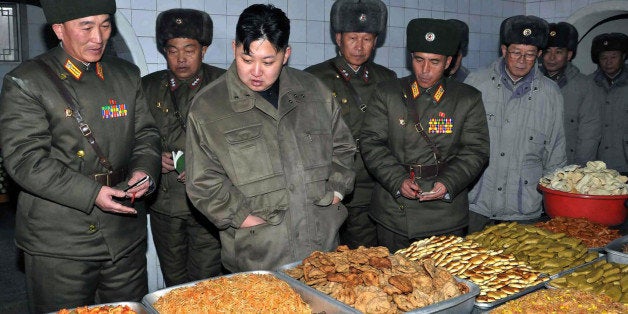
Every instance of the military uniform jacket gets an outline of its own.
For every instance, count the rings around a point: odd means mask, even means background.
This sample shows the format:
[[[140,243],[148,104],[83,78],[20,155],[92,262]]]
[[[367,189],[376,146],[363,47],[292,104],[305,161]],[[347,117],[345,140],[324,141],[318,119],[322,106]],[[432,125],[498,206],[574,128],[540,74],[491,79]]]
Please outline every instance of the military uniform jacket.
[[[5,76],[0,101],[1,144],[7,171],[24,190],[19,196],[16,220],[16,244],[30,254],[54,256],[88,260],[117,259],[143,242],[146,236],[146,215],[140,208],[136,216],[115,215],[102,211],[93,204],[102,186],[87,176],[105,170],[98,162],[97,155],[78,129],[78,125],[67,104],[41,66],[33,61],[26,61]],[[115,169],[127,167],[130,173],[137,170],[144,171],[156,180],[160,168],[159,135],[153,119],[148,110],[141,87],[139,71],[137,67],[121,59],[105,56],[100,62],[90,64],[88,70],[84,64],[68,56],[60,46],[38,57],[50,66],[62,78],[70,93],[78,102],[81,114],[91,128],[98,144]],[[126,187],[126,180],[119,186]]]
[[[200,89],[207,85],[226,71],[203,63],[198,75],[185,82],[178,82],[169,70],[163,70],[147,75],[141,80],[150,110],[159,128],[161,136],[161,148],[163,152],[185,151],[185,131],[175,115],[175,108],[172,101],[171,92],[178,90],[176,94],[178,96],[177,105],[184,122],[193,98]],[[151,210],[167,215],[183,217],[190,215],[185,189],[185,185],[177,181],[178,174],[175,170],[161,175],[158,191],[155,196],[155,200],[151,205]]]
[[[604,97],[600,89],[595,86],[593,82],[580,72],[578,68],[568,62],[564,72],[556,82],[559,86],[564,99],[564,116],[567,160],[568,164],[579,164],[584,165],[588,161],[595,160],[598,146],[600,142],[602,125],[600,114],[600,108],[603,101]]]
[[[597,156],[600,160],[604,161],[609,169],[614,169],[623,173],[628,173],[628,67],[624,65],[622,72],[613,80],[613,84],[611,85],[602,71],[598,69],[597,71],[591,74],[592,78],[596,85],[603,89],[605,96],[601,105],[602,131],[602,137]]]
[[[378,82],[397,78],[395,72],[370,61],[361,66],[357,73],[350,67],[341,55],[305,69],[305,71],[313,74],[323,81],[327,87],[329,87],[340,104],[343,118],[349,127],[355,139],[359,138],[362,124],[369,99]],[[353,194],[346,197],[345,202],[348,206],[357,206],[370,204],[372,190],[374,185],[374,180],[366,170],[358,146],[354,166],[356,174],[355,187]],[[345,80],[351,84],[364,103],[358,103],[347,86]]]
[[[279,103],[277,109],[256,92],[252,91],[241,82],[237,75],[234,63],[227,73],[200,91],[194,99],[188,118],[186,150],[187,181],[186,188],[191,202],[219,228],[222,246],[222,263],[231,271],[262,269],[273,269],[281,265],[303,259],[316,250],[333,250],[337,245],[338,229],[348,215],[343,204],[331,205],[335,191],[345,195],[351,192],[354,184],[353,159],[356,150],[353,137],[341,117],[340,109],[329,90],[313,75],[287,67],[283,68],[279,78]],[[268,223],[249,228],[239,228],[249,214],[265,219]]]
[[[467,187],[480,173],[488,159],[489,149],[489,138],[485,113],[482,103],[481,95],[476,89],[451,79],[445,79],[432,88],[432,93],[419,94],[416,99],[416,113],[429,138],[437,147],[447,165],[436,177],[419,179],[417,183],[425,191],[430,191],[436,181],[443,183],[451,197],[450,201],[439,200],[426,202],[408,199],[398,195],[402,182],[409,177],[409,169],[404,164],[433,165],[436,161],[428,142],[414,129],[415,119],[408,109],[405,97],[415,97],[405,91],[411,79],[414,83],[414,75],[405,78],[379,83],[371,99],[362,129],[360,140],[362,153],[366,166],[379,183],[375,186],[370,214],[373,219],[387,228],[410,238],[414,238],[461,228],[468,224],[468,210]]]
[[[473,187],[469,194],[470,210],[489,218],[500,220],[522,220],[538,218],[542,212],[542,196],[537,187],[540,177],[566,164],[565,140],[563,122],[563,98],[557,85],[551,80],[543,75],[537,67],[533,68],[531,73],[515,86],[514,92],[505,86],[512,83],[505,72],[503,58],[499,58],[489,68],[471,73],[465,82],[481,91],[486,112],[490,136],[490,160],[480,179]]]

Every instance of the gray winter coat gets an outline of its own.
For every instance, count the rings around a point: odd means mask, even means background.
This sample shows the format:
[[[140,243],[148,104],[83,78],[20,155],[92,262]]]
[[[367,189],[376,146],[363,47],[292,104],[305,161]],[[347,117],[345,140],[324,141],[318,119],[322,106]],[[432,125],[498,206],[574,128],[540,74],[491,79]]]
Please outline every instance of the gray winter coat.
[[[470,210],[490,218],[500,220],[521,220],[537,218],[542,214],[542,195],[537,189],[538,180],[545,174],[566,165],[565,138],[563,124],[563,98],[556,84],[544,76],[538,68],[534,67],[529,75],[523,78],[513,89],[511,81],[505,71],[503,58],[500,58],[488,68],[471,74],[465,82],[481,91],[487,117],[490,136],[490,157],[488,166],[469,194]]]

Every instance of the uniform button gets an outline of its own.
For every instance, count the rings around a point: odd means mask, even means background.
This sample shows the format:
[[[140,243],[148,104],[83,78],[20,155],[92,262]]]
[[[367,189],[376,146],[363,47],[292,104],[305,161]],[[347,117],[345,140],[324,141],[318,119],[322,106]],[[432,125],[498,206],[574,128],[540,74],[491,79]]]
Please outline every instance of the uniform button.
[[[292,191],[294,190],[294,185],[292,184],[291,183],[288,187],[289,190]]]
[[[96,231],[96,226],[92,224],[89,226],[89,231],[92,232],[92,233]]]
[[[609,147],[607,146],[603,147],[606,149],[609,149]]]
[[[505,156],[505,153],[503,152],[499,154],[501,155],[499,156]]]
[[[170,109],[166,108],[165,107],[164,112],[168,113],[170,111],[168,110]]]
[[[345,104],[349,101],[345,98],[344,98],[341,100],[342,104]]]
[[[605,127],[609,127],[609,125],[607,124],[605,124]]]
[[[399,209],[403,211],[405,207],[404,205],[399,205]]]
[[[250,230],[250,234],[254,234],[255,232],[255,230]]]
[[[335,92],[333,92],[332,95],[333,97],[337,97],[337,93]]]
[[[573,154],[574,150],[575,149],[570,149],[570,153],[571,151]]]
[[[531,136],[530,135],[529,140],[533,140],[533,137]]]
[[[493,213],[492,217],[496,217],[495,213],[494,215]]]
[[[499,186],[498,191],[502,191],[502,187],[500,187]]]
[[[524,184],[528,185],[526,184],[528,184],[528,180],[524,180]]]
[[[82,150],[78,150],[80,151],[77,151],[76,155],[80,158],[83,158],[85,156],[85,152]]]
[[[573,119],[571,119],[571,122],[574,123],[576,121]]]

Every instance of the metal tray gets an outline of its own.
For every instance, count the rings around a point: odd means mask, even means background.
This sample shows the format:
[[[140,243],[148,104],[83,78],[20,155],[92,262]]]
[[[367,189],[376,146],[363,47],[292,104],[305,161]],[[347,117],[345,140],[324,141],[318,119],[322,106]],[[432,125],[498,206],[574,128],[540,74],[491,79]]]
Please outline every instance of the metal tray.
[[[113,303],[108,303],[92,305],[87,305],[88,309],[89,308],[100,306],[127,306],[137,313],[140,314],[147,314],[149,313],[145,306],[142,304],[138,302],[115,302]],[[48,313],[50,314],[55,314],[59,312],[57,311],[53,312]],[[71,308],[73,309],[68,309],[71,311],[77,309],[75,308]]]
[[[518,292],[501,299],[491,302],[475,302],[474,307],[474,312],[479,312],[488,311],[494,308],[507,302],[518,298],[531,292],[544,288],[547,281],[544,281],[536,285],[528,287]],[[549,277],[546,278],[549,280]]]
[[[268,274],[286,282],[294,289],[311,308],[314,313],[320,313],[335,314],[346,313],[345,309],[341,307],[342,303],[336,301],[337,304],[332,303],[325,299],[323,294],[311,288],[304,289],[301,285],[297,285],[286,279],[286,275],[279,274],[275,272],[267,271],[247,271],[249,272],[244,272],[215,277],[213,279],[223,277],[229,277],[242,274]],[[211,280],[211,279],[205,279],[191,282],[156,291],[145,296],[142,301],[150,313],[159,313],[152,305],[154,303],[162,296],[174,289],[184,287],[190,287],[202,281]]]
[[[606,259],[608,262],[607,255],[601,255],[601,256],[590,262],[571,268],[551,277],[552,280],[561,277],[567,276],[580,269],[595,263],[601,260],[602,260]],[[550,285],[551,280],[546,282],[545,283],[545,287],[549,289],[557,289],[557,288]]]
[[[607,261],[616,263],[621,264],[628,264],[628,254],[623,252],[623,246],[628,243],[628,234],[622,237],[612,241],[605,248],[607,255]]]
[[[469,292],[465,294],[449,299],[407,312],[403,313],[418,314],[436,313],[445,314],[471,313],[475,301],[475,297],[479,294],[480,290],[477,285],[469,281],[455,277],[456,280],[465,284],[469,287]],[[305,289],[312,290],[319,294],[328,301],[343,307],[342,313],[361,313],[360,311],[325,294],[309,286],[302,282],[291,277],[284,272],[285,270],[294,268],[301,264],[301,261],[288,264],[280,267],[277,271],[280,276],[285,277],[286,281],[291,282],[297,285],[301,286]]]

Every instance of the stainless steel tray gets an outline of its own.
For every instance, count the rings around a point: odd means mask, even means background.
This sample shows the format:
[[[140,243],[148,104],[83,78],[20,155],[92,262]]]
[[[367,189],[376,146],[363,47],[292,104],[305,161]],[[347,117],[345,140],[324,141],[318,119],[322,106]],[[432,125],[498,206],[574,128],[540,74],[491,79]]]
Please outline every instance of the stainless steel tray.
[[[311,308],[314,313],[320,313],[335,314],[346,313],[344,308],[340,307],[341,303],[336,300],[336,304],[325,299],[323,294],[315,290],[308,287],[307,289],[300,285],[296,285],[293,281],[287,280],[287,276],[279,273],[268,271],[251,271],[247,272],[237,273],[215,277],[213,278],[228,277],[241,274],[268,274],[286,282],[294,289]],[[142,301],[150,313],[157,313],[159,312],[151,305],[156,302],[160,297],[172,290],[177,288],[194,286],[196,284],[206,280],[200,280],[179,285],[156,291],[145,296]]]
[[[475,302],[474,307],[474,312],[478,312],[487,311],[492,309],[507,302],[518,298],[529,293],[540,289],[545,287],[546,281],[544,281],[536,285],[528,287],[518,292],[501,299],[491,302]],[[549,280],[549,277],[546,278]]]
[[[551,277],[552,280],[561,277],[567,276],[580,269],[595,263],[601,260],[607,259],[607,255],[601,255],[601,256],[592,261],[586,263],[570,269],[564,271],[558,274]],[[551,280],[546,282],[545,283],[545,287],[549,289],[555,289],[557,288],[550,285]]]
[[[108,303],[92,305],[87,305],[88,309],[89,308],[100,306],[127,306],[137,313],[140,314],[147,314],[149,313],[142,303],[136,302],[116,302],[112,303]],[[54,314],[58,313],[58,311],[57,311],[49,313],[50,314]],[[73,309],[68,309],[71,311],[77,309],[75,308],[71,308]]]
[[[605,248],[607,255],[607,261],[616,263],[621,264],[628,264],[628,253],[623,253],[623,246],[628,243],[628,234],[622,237],[612,241]]]
[[[469,281],[455,277],[458,282],[462,282],[469,287],[469,292],[465,294],[449,299],[405,313],[416,314],[438,313],[445,314],[471,313],[475,301],[475,297],[479,294],[480,290],[477,285]],[[342,313],[361,313],[360,311],[325,294],[309,286],[302,282],[291,277],[285,273],[285,270],[294,268],[301,264],[301,261],[288,264],[280,267],[277,271],[280,276],[284,277],[286,281],[291,282],[297,285],[301,286],[305,289],[312,290],[319,294],[329,302],[332,302],[342,307]]]

